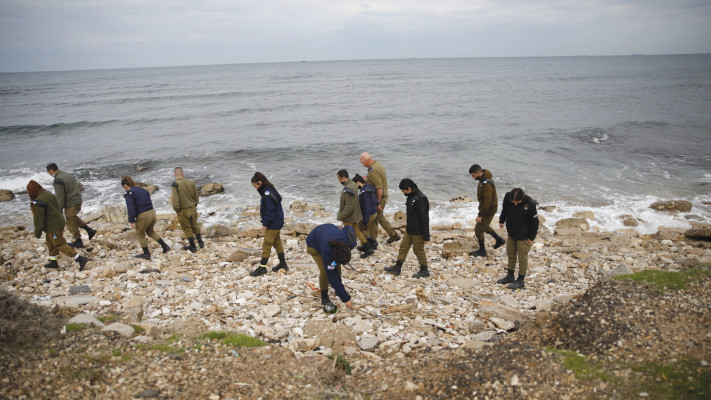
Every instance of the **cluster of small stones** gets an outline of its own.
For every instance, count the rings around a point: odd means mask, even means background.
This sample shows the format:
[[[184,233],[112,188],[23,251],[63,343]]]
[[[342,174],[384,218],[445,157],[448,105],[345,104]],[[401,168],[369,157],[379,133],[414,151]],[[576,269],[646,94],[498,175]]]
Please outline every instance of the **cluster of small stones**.
[[[469,257],[468,252],[476,249],[472,221],[458,221],[450,225],[432,227],[432,241],[426,248],[432,278],[419,280],[410,276],[418,270],[415,257],[410,251],[401,276],[388,275],[382,269],[394,263],[400,243],[386,244],[382,235],[375,255],[360,260],[355,249],[352,263],[343,270],[344,282],[353,299],[355,310],[348,310],[339,303],[338,314],[323,313],[317,293],[306,284],[318,284],[318,270],[306,250],[305,237],[314,225],[288,220],[282,232],[289,270],[254,278],[249,275],[259,261],[262,241],[257,215],[228,226],[215,226],[204,229],[206,247],[193,254],[181,249],[184,243],[173,215],[161,215],[156,229],[173,249],[164,255],[157,244],[150,241],[151,262],[132,257],[140,251],[134,232],[126,223],[113,221],[118,211],[111,209],[91,222],[99,232],[83,251],[90,259],[87,269],[80,272],[70,258],[60,257],[60,271],[43,269],[47,259],[44,240],[35,239],[30,231],[15,226],[0,229],[0,285],[43,305],[72,309],[84,323],[97,325],[145,343],[171,333],[197,333],[207,330],[222,330],[248,334],[291,350],[298,356],[319,352],[355,356],[354,368],[364,368],[367,362],[391,358],[404,358],[411,352],[467,347],[475,349],[486,345],[507,332],[517,330],[539,311],[559,307],[600,280],[645,269],[677,270],[682,267],[711,262],[711,247],[707,242],[686,240],[684,231],[663,228],[654,235],[640,235],[629,229],[621,232],[589,232],[589,220],[595,218],[591,211],[572,221],[560,222],[554,234],[542,228],[530,254],[525,289],[513,291],[495,281],[504,274],[507,262],[505,247],[493,251],[489,246],[487,259]],[[294,215],[320,215],[324,207],[306,203],[293,208]],[[389,215],[395,228],[404,231],[404,215]],[[142,327],[141,334],[125,327]],[[269,262],[277,264],[275,253]],[[245,212],[254,216],[254,208]]]

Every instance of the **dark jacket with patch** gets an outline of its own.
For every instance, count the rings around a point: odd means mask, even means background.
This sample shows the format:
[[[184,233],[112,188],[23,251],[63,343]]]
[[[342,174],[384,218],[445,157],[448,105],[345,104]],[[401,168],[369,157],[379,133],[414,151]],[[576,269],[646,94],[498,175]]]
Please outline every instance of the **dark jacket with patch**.
[[[129,223],[135,223],[138,216],[144,212],[152,210],[153,207],[149,192],[140,187],[134,186],[129,189],[124,195],[126,203],[128,218]]]
[[[418,189],[415,190],[407,196],[406,205],[406,231],[412,235],[421,235],[425,241],[430,241],[429,222],[429,205],[428,198]]]
[[[496,214],[498,200],[495,185],[490,171],[485,169],[483,171],[483,176],[478,179],[479,183],[477,189],[477,197],[479,204],[478,211],[478,216],[482,217],[487,216],[492,216]]]
[[[33,212],[34,232],[35,237],[40,238],[43,232],[50,234],[63,231],[65,226],[65,220],[58,206],[56,196],[46,190],[39,193],[36,199],[31,202],[31,208]]]
[[[377,195],[374,187],[367,183],[360,189],[359,200],[360,208],[363,221],[363,224],[367,225],[369,221],[370,217],[377,213]]]
[[[332,224],[324,224],[316,227],[310,232],[306,239],[307,246],[313,248],[321,255],[324,265],[329,283],[333,288],[338,296],[344,303],[350,300],[351,297],[346,290],[340,278],[334,265],[333,249],[329,244],[330,241],[335,240],[349,245],[352,248],[356,247],[357,241],[354,230],[351,226],[346,226],[341,229]]]
[[[281,204],[282,198],[276,189],[263,185],[258,188],[258,191],[261,197],[260,208],[260,213],[262,226],[266,227],[267,229],[278,230],[282,228],[284,224],[284,212]]]
[[[510,192],[505,195],[502,205],[502,209],[499,220],[500,225],[506,223],[506,228],[509,236],[516,240],[534,240],[537,234],[539,223],[536,206],[536,201],[526,195],[518,205],[514,205],[511,201],[511,194]]]

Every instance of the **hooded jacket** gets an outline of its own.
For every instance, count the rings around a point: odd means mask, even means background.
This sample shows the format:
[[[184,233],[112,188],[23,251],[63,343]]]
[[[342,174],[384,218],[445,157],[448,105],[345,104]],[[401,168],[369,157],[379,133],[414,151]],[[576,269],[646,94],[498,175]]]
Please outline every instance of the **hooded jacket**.
[[[338,274],[334,264],[333,249],[328,243],[333,240],[348,244],[352,250],[356,245],[357,241],[354,230],[351,226],[346,226],[341,229],[332,224],[324,224],[316,227],[310,232],[306,239],[307,246],[313,248],[321,255],[327,275],[329,283],[333,288],[338,296],[344,303],[350,300],[350,296],[343,285],[342,281]]]
[[[539,225],[539,220],[537,214],[536,201],[526,195],[518,205],[514,205],[511,201],[511,193],[506,193],[502,205],[502,209],[499,220],[500,224],[506,223],[506,228],[509,236],[516,240],[535,240]]]
[[[411,193],[407,195],[406,206],[406,231],[412,235],[421,235],[425,241],[430,241],[429,224],[429,205],[428,198],[418,189],[414,189]]]
[[[282,228],[284,224],[284,212],[281,204],[282,198],[276,189],[263,185],[258,188],[258,191],[261,197],[260,208],[260,213],[262,226],[272,230],[278,230]]]
[[[56,196],[45,190],[39,193],[36,199],[31,202],[31,208],[33,211],[34,233],[36,238],[40,238],[43,232],[50,234],[63,231],[65,224],[65,220],[58,206]]]
[[[483,174],[479,179],[478,177],[479,183],[477,189],[477,198],[479,203],[478,210],[478,217],[492,216],[496,214],[498,200],[495,185],[490,171],[484,168]]]
[[[82,205],[82,198],[78,183],[73,175],[64,171],[59,170],[55,173],[53,184],[55,191],[56,199],[59,210],[62,210],[67,207]]]
[[[375,189],[371,184],[365,183],[363,187],[360,189],[359,202],[364,226],[367,225],[371,216],[377,213],[377,195]]]
[[[129,223],[135,223],[138,216],[144,212],[152,210],[153,207],[149,192],[142,188],[137,186],[133,186],[123,195],[126,203],[128,218]]]
[[[363,220],[359,203],[358,190],[356,183],[351,180],[347,180],[343,185],[343,190],[341,191],[339,211],[337,215],[337,220],[348,223],[357,223]]]

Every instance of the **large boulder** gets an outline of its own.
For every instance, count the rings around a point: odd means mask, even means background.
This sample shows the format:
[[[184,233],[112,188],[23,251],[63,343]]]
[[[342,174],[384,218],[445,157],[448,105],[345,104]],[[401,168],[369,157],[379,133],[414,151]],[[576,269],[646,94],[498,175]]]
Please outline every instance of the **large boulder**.
[[[294,212],[320,211],[324,211],[326,209],[322,205],[314,203],[309,203],[299,200],[294,200],[290,205],[290,209]]]
[[[576,218],[589,220],[590,221],[594,220],[594,212],[592,211],[580,211],[575,213],[574,213],[573,217]]]
[[[678,212],[687,212],[691,211],[692,207],[692,203],[690,201],[682,200],[671,200],[669,201],[658,201],[650,205],[649,208],[659,211],[675,213]]]
[[[205,236],[210,238],[223,237],[231,236],[235,234],[235,230],[222,225],[215,225],[205,229],[204,232]]]
[[[565,218],[567,219],[562,219],[556,222],[556,228],[579,228],[584,231],[589,230],[589,225],[588,221],[584,218]]]
[[[463,238],[449,242],[444,243],[442,247],[442,257],[447,258],[454,257],[462,255],[466,255],[470,252],[474,250],[475,244],[474,238]]]
[[[102,213],[107,222],[114,223],[128,223],[128,216],[127,211],[125,205],[115,205],[113,206],[108,206],[103,209]]]
[[[690,239],[696,240],[711,241],[711,227],[695,227],[697,228],[692,228],[684,232],[684,236]]]
[[[8,201],[13,199],[15,198],[15,194],[11,191],[10,190],[0,189],[0,202]]]
[[[208,183],[198,187],[198,192],[201,197],[207,197],[216,194],[220,193],[224,193],[224,188],[222,184],[218,183]]]

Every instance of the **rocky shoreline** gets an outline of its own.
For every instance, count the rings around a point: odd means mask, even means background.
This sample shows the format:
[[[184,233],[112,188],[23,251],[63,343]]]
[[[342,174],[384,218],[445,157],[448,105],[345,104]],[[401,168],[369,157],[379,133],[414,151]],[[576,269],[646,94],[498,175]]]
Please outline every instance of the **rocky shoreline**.
[[[193,254],[179,249],[181,234],[172,215],[160,216],[157,230],[174,249],[165,255],[151,242],[152,261],[133,259],[138,250],[134,231],[125,223],[119,206],[91,218],[99,233],[84,249],[91,260],[86,271],[79,272],[67,258],[60,258],[60,271],[43,270],[46,254],[43,240],[36,240],[29,231],[14,226],[0,229],[2,248],[1,254],[0,287],[70,317],[80,318],[69,323],[90,323],[105,335],[120,334],[127,343],[160,343],[173,335],[196,335],[208,331],[229,331],[257,337],[301,359],[321,355],[348,358],[353,374],[367,374],[374,366],[415,359],[432,352],[460,349],[474,351],[493,345],[540,317],[561,308],[598,283],[618,275],[647,270],[676,271],[711,263],[711,243],[686,238],[683,230],[662,228],[654,235],[640,235],[631,230],[616,232],[590,232],[586,226],[593,213],[560,222],[553,234],[542,229],[529,256],[529,270],[525,289],[514,291],[496,283],[506,265],[505,249],[490,251],[488,259],[472,259],[466,254],[475,247],[472,229],[459,223],[432,228],[432,243],[426,247],[432,278],[419,280],[410,277],[417,269],[413,254],[409,255],[401,276],[393,277],[382,270],[394,262],[399,244],[381,244],[375,255],[364,260],[356,259],[344,272],[344,281],[357,308],[353,312],[341,307],[335,316],[323,313],[316,293],[305,284],[317,283],[318,271],[306,253],[304,240],[313,225],[290,220],[282,231],[290,271],[253,278],[248,275],[258,261],[261,242],[258,226],[214,226],[205,229],[206,247]],[[293,212],[297,217],[322,213],[319,205],[300,204]],[[396,229],[405,229],[402,215],[390,215]],[[708,232],[709,227],[699,225],[694,229]]]

